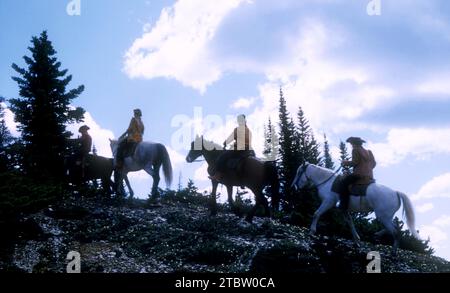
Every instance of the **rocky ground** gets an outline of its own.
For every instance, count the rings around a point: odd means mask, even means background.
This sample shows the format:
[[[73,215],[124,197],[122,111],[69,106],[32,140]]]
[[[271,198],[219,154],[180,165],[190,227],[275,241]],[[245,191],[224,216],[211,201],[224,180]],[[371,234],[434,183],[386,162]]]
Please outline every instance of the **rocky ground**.
[[[56,206],[52,206],[21,219],[17,228],[20,233],[13,242],[2,246],[0,271],[41,272],[65,272],[68,261],[66,257],[69,250],[81,253],[81,271],[113,273],[120,272],[155,273],[178,272],[348,272],[361,273],[366,271],[368,251],[378,251],[381,255],[381,272],[450,272],[450,263],[440,258],[401,250],[395,255],[391,255],[391,247],[362,242],[358,248],[351,240],[317,236],[309,236],[306,229],[281,223],[270,219],[256,217],[251,225],[233,214],[222,212],[212,218],[205,207],[188,203],[164,201],[155,205],[143,200],[122,202],[94,199],[68,199]]]

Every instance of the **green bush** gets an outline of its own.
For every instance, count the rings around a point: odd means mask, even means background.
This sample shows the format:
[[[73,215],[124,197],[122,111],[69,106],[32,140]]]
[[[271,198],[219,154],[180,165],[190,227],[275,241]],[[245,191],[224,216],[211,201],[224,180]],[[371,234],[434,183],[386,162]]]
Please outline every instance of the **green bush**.
[[[7,172],[5,173],[0,173],[0,181],[2,184],[0,187],[0,220],[6,220],[14,217],[22,213],[30,213],[38,210],[44,207],[62,197],[65,193],[63,184],[59,182],[46,181],[38,181],[14,172]]]

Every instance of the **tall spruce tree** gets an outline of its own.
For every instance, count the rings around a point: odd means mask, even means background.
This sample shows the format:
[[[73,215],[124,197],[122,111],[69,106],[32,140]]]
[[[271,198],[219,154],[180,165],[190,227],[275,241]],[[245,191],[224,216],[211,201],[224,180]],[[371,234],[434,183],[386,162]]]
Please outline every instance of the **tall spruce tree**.
[[[281,87],[280,89],[279,108],[279,143],[280,147],[279,151],[280,161],[280,170],[281,192],[285,193],[289,184],[291,183],[295,176],[296,170],[299,166],[298,153],[296,142],[296,138],[297,136],[294,122],[291,118],[287,109],[286,101]]]
[[[326,134],[324,134],[324,138],[323,155],[323,161],[324,167],[329,169],[333,169],[335,168],[334,163],[331,156],[329,144]]]
[[[347,148],[344,142],[341,141],[339,146],[340,152],[340,163],[342,164],[343,161],[351,159],[350,158]],[[352,169],[348,166],[343,166],[342,169],[342,173],[349,173],[351,170]]]
[[[305,116],[303,111],[300,106],[297,115],[298,123],[297,140],[296,142],[298,150],[298,159],[300,164],[307,162],[314,164],[320,164],[320,155],[319,146],[315,138],[311,128],[309,122]]]
[[[55,50],[45,31],[38,37],[32,37],[32,46],[28,48],[32,56],[23,56],[28,68],[22,68],[14,63],[11,67],[20,75],[12,79],[18,83],[20,98],[11,99],[11,109],[15,115],[15,119],[22,134],[22,139],[25,145],[27,156],[24,168],[28,174],[56,177],[62,176],[63,158],[66,147],[66,141],[72,134],[66,130],[66,124],[83,120],[84,112],[82,108],[71,109],[70,103],[84,91],[83,85],[71,90],[66,89],[72,79],[72,75],[67,75],[68,69],[60,70],[61,64],[57,59]]]
[[[321,160],[320,146],[318,142],[316,140],[313,133],[311,131],[310,138],[308,148],[308,154],[307,158],[306,158],[308,162],[318,165],[323,166],[323,164]]]
[[[264,145],[264,149],[263,154],[266,161],[274,161],[278,160],[277,155],[279,151],[279,139],[276,130],[273,125],[270,118],[269,117],[267,126],[264,127],[265,132]]]

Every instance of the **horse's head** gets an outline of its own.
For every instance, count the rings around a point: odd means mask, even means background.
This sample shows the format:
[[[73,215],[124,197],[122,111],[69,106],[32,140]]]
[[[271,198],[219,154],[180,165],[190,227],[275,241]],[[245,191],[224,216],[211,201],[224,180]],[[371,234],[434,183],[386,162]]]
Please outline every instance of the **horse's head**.
[[[296,190],[302,188],[307,184],[309,180],[306,173],[309,165],[309,163],[304,163],[298,167],[296,175],[291,185],[291,188],[293,188]]]
[[[197,159],[198,157],[202,156],[203,152],[203,136],[201,136],[201,137],[197,135],[194,141],[192,141],[189,153],[187,154],[186,159],[187,162],[190,163]]]

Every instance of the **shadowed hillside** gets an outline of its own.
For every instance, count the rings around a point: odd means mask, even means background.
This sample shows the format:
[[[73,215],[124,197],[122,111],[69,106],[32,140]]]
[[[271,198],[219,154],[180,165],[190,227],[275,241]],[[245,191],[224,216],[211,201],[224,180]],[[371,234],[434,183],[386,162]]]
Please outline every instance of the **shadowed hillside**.
[[[382,272],[450,272],[450,263],[440,258],[399,250],[397,256],[391,255],[391,246],[362,243],[358,248],[349,240],[324,236],[310,237],[306,229],[265,218],[256,217],[252,225],[238,217],[222,210],[216,217],[210,217],[201,197],[189,199],[184,198],[168,197],[157,203],[141,200],[123,201],[87,198],[77,199],[68,199],[22,218],[8,229],[16,232],[12,243],[2,245],[2,255],[0,266],[1,271],[42,272],[65,272],[67,263],[66,256],[69,251],[78,251],[81,255],[81,272],[88,272],[319,272],[345,272],[364,273],[369,260],[365,257],[369,251],[380,251]]]

